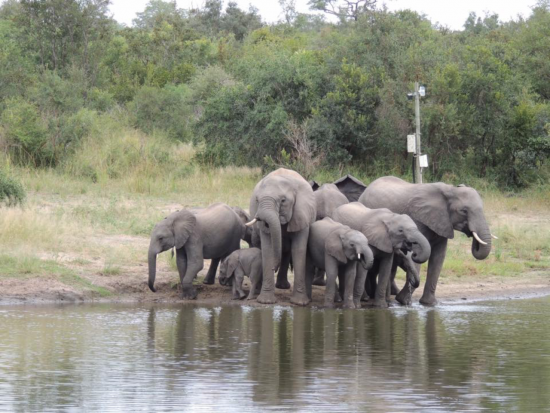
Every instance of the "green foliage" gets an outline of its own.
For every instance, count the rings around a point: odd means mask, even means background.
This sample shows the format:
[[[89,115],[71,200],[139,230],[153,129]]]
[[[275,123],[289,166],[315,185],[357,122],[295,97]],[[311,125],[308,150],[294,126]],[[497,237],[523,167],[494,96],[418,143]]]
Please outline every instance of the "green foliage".
[[[4,204],[8,206],[12,206],[23,203],[26,197],[26,193],[21,183],[9,176],[7,172],[0,168],[0,205]]]
[[[133,117],[133,125],[147,133],[152,133],[156,130],[161,130],[166,132],[169,137],[182,141],[188,141],[191,136],[189,124],[191,120],[192,113],[187,102],[188,88],[180,85],[181,86],[166,86],[161,89],[149,86],[142,87],[136,94],[133,100],[129,106],[129,110]]]
[[[323,158],[318,168],[360,171],[367,174],[410,174],[411,159],[405,150],[405,136],[414,130],[414,106],[406,97],[416,81],[426,86],[428,95],[421,100],[422,148],[431,161],[426,178],[462,181],[488,177],[503,188],[516,188],[547,181],[547,160],[550,153],[550,90],[548,80],[550,72],[550,2],[540,0],[529,17],[502,23],[496,15],[469,15],[461,32],[435,26],[424,16],[409,10],[393,12],[376,7],[376,1],[309,1],[311,8],[339,16],[339,24],[325,22],[322,16],[296,13],[294,1],[281,0],[286,22],[264,26],[256,9],[243,10],[234,2],[207,0],[201,8],[180,9],[174,1],[151,0],[130,27],[118,26],[108,15],[109,0],[11,0],[0,5],[0,144],[14,162],[38,166],[71,165],[93,138],[111,136],[128,126],[163,139],[166,145],[174,145],[174,141],[192,141],[198,146],[197,159],[204,164],[272,167],[281,163],[310,173],[310,162]],[[100,167],[85,158],[77,173],[95,182],[124,173],[114,161]],[[313,151],[305,159],[287,138],[292,123],[300,126],[300,135]]]

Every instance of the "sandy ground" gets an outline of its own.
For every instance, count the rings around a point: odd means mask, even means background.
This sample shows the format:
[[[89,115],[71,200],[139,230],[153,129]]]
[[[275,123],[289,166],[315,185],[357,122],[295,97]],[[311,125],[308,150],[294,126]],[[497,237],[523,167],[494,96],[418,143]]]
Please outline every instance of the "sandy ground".
[[[159,260],[156,282],[157,293],[151,292],[147,285],[147,265],[139,264],[134,267],[123,267],[118,275],[101,275],[101,263],[97,263],[97,268],[74,268],[81,276],[97,286],[105,287],[112,295],[102,298],[98,293],[80,290],[62,283],[54,278],[0,279],[0,304],[26,304],[84,302],[103,302],[168,303],[181,302],[177,273]],[[452,303],[482,300],[523,298],[546,295],[550,295],[550,274],[543,272],[530,272],[518,277],[486,277],[481,281],[472,277],[466,277],[447,279],[442,275],[438,286],[437,297],[440,303]],[[231,288],[219,285],[205,285],[201,282],[211,262],[207,260],[195,283],[199,293],[195,302],[209,304],[262,305],[253,301],[244,300],[240,301],[232,300]],[[321,306],[323,301],[324,287],[314,286],[312,306]],[[290,305],[291,290],[277,290],[276,295],[281,305]],[[417,304],[422,292],[423,281],[420,289],[416,290],[413,296],[413,302]],[[248,280],[245,280],[245,291],[249,288]],[[68,261],[72,257],[63,257]]]

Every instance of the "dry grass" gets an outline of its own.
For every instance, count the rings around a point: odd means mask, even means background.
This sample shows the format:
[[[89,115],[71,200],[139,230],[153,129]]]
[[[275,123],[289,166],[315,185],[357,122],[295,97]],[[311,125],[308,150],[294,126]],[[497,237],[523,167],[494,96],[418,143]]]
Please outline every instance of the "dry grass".
[[[110,132],[84,143],[81,151],[61,168],[42,170],[26,168],[12,168],[12,172],[22,181],[28,192],[28,202],[22,207],[0,208],[0,273],[10,277],[32,277],[52,273],[74,285],[90,288],[90,284],[77,278],[91,273],[104,277],[123,276],[135,266],[145,265],[148,236],[154,224],[175,209],[192,206],[205,206],[217,201],[247,208],[253,187],[261,177],[260,169],[231,167],[211,169],[193,164],[194,149],[188,145],[169,142],[161,136],[145,136],[133,130],[121,130],[118,138]],[[476,261],[470,254],[470,240],[458,233],[450,243],[443,275],[458,278],[493,276],[512,277],[523,273],[550,269],[550,195],[548,187],[540,187],[518,195],[510,195],[488,190],[483,193],[486,213],[493,232],[499,236],[488,260]],[[167,252],[161,261],[167,269],[174,270],[174,265]]]

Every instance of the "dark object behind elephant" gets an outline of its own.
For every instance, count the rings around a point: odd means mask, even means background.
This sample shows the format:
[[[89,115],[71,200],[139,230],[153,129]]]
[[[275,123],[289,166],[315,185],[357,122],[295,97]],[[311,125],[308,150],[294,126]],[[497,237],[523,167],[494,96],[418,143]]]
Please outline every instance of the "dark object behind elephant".
[[[396,213],[409,215],[415,222],[420,230],[430,243],[432,251],[428,265],[427,277],[423,294],[419,302],[426,305],[434,305],[437,301],[435,295],[438,279],[444,263],[447,247],[447,240],[454,238],[454,230],[462,232],[472,239],[471,251],[473,256],[480,260],[484,259],[489,255],[491,248],[491,233],[483,211],[483,203],[480,196],[475,189],[463,186],[456,187],[442,183],[412,184],[392,176],[380,178],[372,182],[360,197],[359,202],[370,208],[387,208]],[[410,288],[407,283],[404,288]]]
[[[341,193],[345,195],[349,202],[353,202],[357,201],[363,192],[367,187],[363,182],[351,175],[347,174],[336,181],[334,183],[337,187]]]

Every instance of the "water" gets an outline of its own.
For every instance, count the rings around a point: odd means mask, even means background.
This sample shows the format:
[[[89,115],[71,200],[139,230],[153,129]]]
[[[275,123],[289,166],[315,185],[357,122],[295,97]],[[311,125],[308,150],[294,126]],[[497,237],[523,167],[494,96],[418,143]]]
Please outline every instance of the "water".
[[[538,299],[445,306],[430,310],[419,307],[384,310],[323,310],[285,307],[259,308],[234,306],[208,307],[193,305],[147,307],[114,305],[93,305],[46,307],[0,307],[0,411],[219,411],[227,412],[268,411],[441,411],[550,411],[550,297]]]

